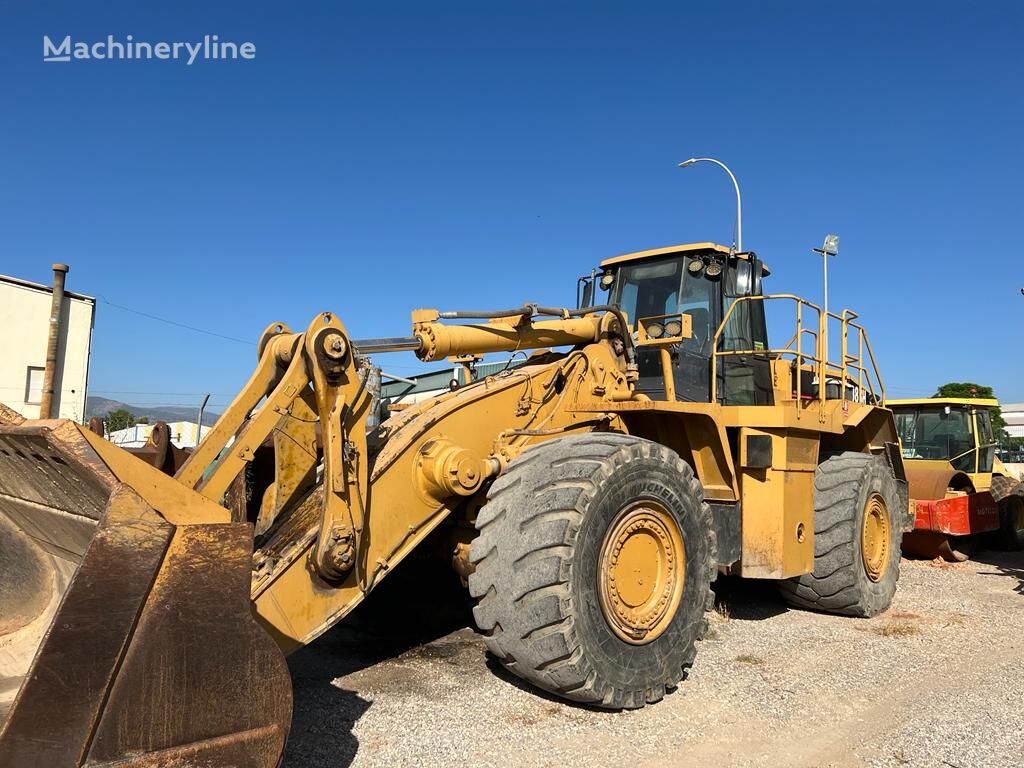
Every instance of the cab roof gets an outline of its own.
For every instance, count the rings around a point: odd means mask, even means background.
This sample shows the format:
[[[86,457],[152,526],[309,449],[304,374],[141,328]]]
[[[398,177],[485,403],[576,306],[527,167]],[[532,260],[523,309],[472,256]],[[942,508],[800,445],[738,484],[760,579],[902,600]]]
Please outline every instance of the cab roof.
[[[726,256],[732,255],[745,260],[750,260],[753,252],[734,253],[731,248],[711,242],[700,242],[696,243],[683,244],[629,253],[609,258],[600,262],[599,266],[604,269],[610,266],[672,254],[693,254],[706,252],[722,254]],[[770,274],[768,267],[762,263],[762,275],[766,276]]]
[[[930,405],[934,406],[955,405],[953,406],[971,405],[985,408],[998,407],[998,400],[989,398],[966,398],[944,397],[929,398],[889,399],[885,401],[886,407],[892,407]]]

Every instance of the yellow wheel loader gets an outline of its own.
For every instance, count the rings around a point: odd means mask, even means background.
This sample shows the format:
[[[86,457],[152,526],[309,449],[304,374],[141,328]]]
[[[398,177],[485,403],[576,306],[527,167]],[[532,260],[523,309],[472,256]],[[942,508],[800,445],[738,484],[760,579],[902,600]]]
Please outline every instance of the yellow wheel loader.
[[[14,699],[0,734],[1,766],[276,766],[288,733],[292,700],[285,655],[315,639],[343,618],[428,537],[440,540],[477,601],[474,616],[490,650],[514,674],[557,696],[606,708],[633,708],[657,701],[678,684],[693,663],[718,572],[778,581],[791,604],[828,612],[870,617],[887,608],[896,589],[902,531],[910,526],[905,478],[892,413],[878,405],[883,394],[866,335],[851,311],[832,315],[793,295],[763,296],[764,264],[753,254],[700,242],[606,259],[585,283],[576,309],[527,305],[503,311],[413,311],[409,337],[356,340],[333,312],[320,314],[302,331],[275,322],[260,336],[256,371],[216,425],[172,477],[70,421],[8,421],[0,430],[0,556],[3,562],[0,682]],[[385,419],[373,356],[411,349],[425,362],[497,352],[532,351],[525,364],[413,404]],[[796,317],[789,343],[773,348],[768,342],[764,306],[769,300],[790,305]],[[841,358],[827,359],[829,325],[840,333]],[[594,306],[596,288],[609,294]]]

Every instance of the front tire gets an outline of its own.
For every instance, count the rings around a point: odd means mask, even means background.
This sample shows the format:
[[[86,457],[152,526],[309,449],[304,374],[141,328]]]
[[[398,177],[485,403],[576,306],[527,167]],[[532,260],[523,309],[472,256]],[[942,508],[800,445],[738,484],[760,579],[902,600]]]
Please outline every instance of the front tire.
[[[861,453],[847,452],[828,459],[817,468],[815,479],[815,552],[813,572],[781,582],[782,593],[787,602],[798,607],[837,614],[865,617],[875,616],[889,608],[896,590],[900,566],[904,498],[893,472],[883,457]]]
[[[511,672],[543,689],[572,700],[608,708],[636,708],[659,700],[684,677],[706,628],[705,612],[714,606],[710,585],[717,571],[716,544],[710,511],[691,467],[665,446],[631,436],[607,432],[562,437],[528,449],[495,481],[476,522],[479,533],[469,553],[476,570],[469,576],[469,590],[478,601],[473,614],[492,654]]]

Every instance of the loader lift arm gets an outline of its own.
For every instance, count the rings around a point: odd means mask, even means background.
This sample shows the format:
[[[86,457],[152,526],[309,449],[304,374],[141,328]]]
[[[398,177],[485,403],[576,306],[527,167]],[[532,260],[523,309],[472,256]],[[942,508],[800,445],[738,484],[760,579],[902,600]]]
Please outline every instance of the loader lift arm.
[[[632,395],[625,354],[609,340],[619,336],[616,314],[600,311],[572,318],[569,310],[559,310],[559,320],[533,319],[534,307],[530,305],[475,324],[445,324],[436,310],[418,310],[413,313],[413,330],[419,357],[428,362],[470,350],[481,352],[574,345],[577,351],[551,357],[431,400],[384,423],[378,433],[379,449],[370,455],[363,442],[353,449],[353,435],[363,435],[370,405],[360,401],[346,420],[347,436],[340,449],[329,450],[324,439],[323,473],[325,478],[340,465],[356,463],[370,472],[368,482],[361,477],[343,501],[348,507],[332,519],[352,517],[357,534],[350,570],[331,573],[315,558],[317,572],[311,575],[305,563],[317,546],[329,556],[340,551],[326,546],[321,532],[331,530],[326,509],[327,484],[310,488],[269,530],[254,555],[253,599],[258,618],[286,652],[309,642],[349,613],[371,589],[451,513],[465,504],[529,444],[573,430],[622,427],[601,415],[573,413],[564,403],[603,391],[608,399],[629,399]],[[408,340],[400,340],[394,347],[409,349]],[[468,313],[444,313],[462,320]],[[361,345],[346,339],[348,349]]]
[[[211,431],[176,475],[178,481],[212,500],[219,500],[265,440],[278,430],[304,447],[307,459],[299,468],[291,462],[277,462],[277,477],[263,518],[270,520],[310,483],[294,483],[297,471],[309,479],[311,465],[315,465],[315,434],[311,417],[314,412],[322,429],[324,464],[324,503],[314,562],[319,573],[327,579],[339,579],[351,568],[363,520],[353,512],[353,501],[367,485],[366,437],[363,422],[350,417],[367,407],[369,398],[356,369],[355,357],[342,324],[332,313],[321,313],[302,334],[294,334],[282,323],[271,324],[263,333],[259,343],[260,359],[254,374]],[[283,485],[290,493],[281,493]]]

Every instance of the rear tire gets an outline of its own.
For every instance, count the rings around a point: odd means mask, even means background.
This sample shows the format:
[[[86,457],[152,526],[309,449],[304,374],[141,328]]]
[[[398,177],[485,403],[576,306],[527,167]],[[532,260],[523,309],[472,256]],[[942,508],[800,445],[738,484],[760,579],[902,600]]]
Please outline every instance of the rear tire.
[[[782,593],[787,602],[798,607],[837,614],[865,617],[875,616],[889,608],[896,590],[901,553],[902,523],[906,511],[900,507],[903,495],[890,467],[883,457],[860,453],[847,452],[828,459],[817,467],[815,481],[815,555],[813,572],[781,582]]]
[[[714,607],[710,585],[717,571],[716,543],[711,514],[691,467],[665,446],[631,436],[612,433],[594,433],[560,438],[531,448],[514,460],[494,483],[476,522],[479,535],[471,545],[470,558],[476,568],[469,578],[470,593],[479,600],[473,614],[491,652],[509,671],[541,688],[568,699],[607,708],[636,708],[659,700],[686,675],[707,625],[704,613]],[[633,626],[633,641],[624,640],[622,615],[652,617],[644,627]],[[634,566],[653,569],[654,578],[630,581]],[[631,565],[626,567],[627,552],[633,552]]]
[[[1001,550],[1018,551],[1024,549],[1024,497],[1017,495],[1011,495],[1002,499],[999,504],[1000,528],[998,532],[998,544]]]

